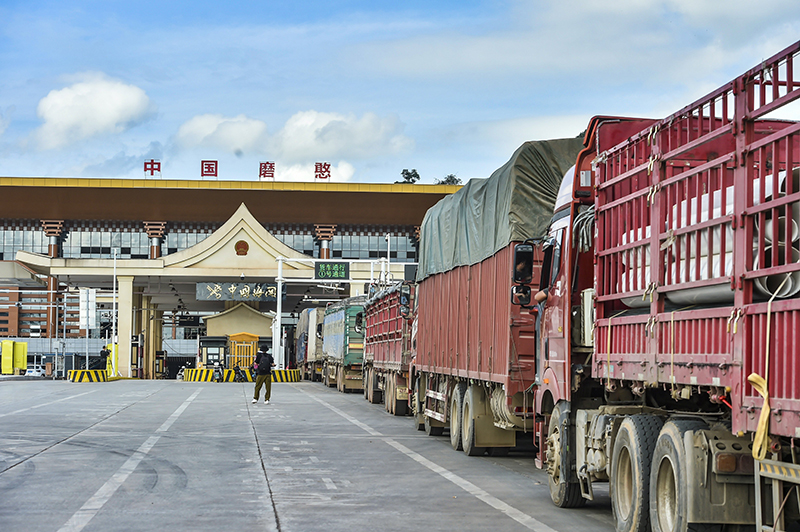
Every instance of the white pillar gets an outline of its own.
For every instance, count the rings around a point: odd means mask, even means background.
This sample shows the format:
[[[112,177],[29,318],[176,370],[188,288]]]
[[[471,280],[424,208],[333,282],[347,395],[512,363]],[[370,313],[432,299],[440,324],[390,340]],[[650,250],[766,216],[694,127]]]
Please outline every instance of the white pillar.
[[[283,347],[282,342],[282,297],[284,280],[283,277],[283,257],[277,259],[278,265],[277,290],[276,298],[277,302],[276,312],[276,316],[273,322],[276,325],[273,331],[273,357],[279,369],[285,369],[285,364]]]
[[[119,296],[119,327],[118,334],[120,339],[118,348],[119,356],[117,371],[123,376],[128,377],[133,377],[131,370],[131,340],[133,328],[133,276],[120,276],[118,279],[119,284],[118,288]]]

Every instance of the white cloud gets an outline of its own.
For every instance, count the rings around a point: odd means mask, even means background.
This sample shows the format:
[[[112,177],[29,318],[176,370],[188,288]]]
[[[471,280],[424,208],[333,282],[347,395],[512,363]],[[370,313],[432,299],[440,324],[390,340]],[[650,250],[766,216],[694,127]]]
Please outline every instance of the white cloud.
[[[138,87],[109,78],[102,74],[84,74],[83,80],[60,90],[53,90],[45,97],[41,99],[37,107],[37,114],[45,122],[33,135],[41,149],[51,149],[63,147],[77,141],[99,135],[120,133],[146,119],[154,111],[154,106],[144,91]]]
[[[291,117],[272,140],[272,145],[278,158],[291,162],[300,162],[336,158],[367,159],[402,152],[413,148],[414,140],[402,134],[404,126],[395,115],[380,117],[372,113],[366,113],[361,117],[309,110],[297,113]]]
[[[227,118],[217,114],[205,114],[196,116],[183,124],[179,129],[176,139],[177,144],[182,148],[203,147],[220,149],[240,155],[244,153],[263,152],[267,141],[267,127],[264,122],[249,118],[242,114],[232,118]]]
[[[223,150],[240,155],[244,153],[258,153],[290,165],[299,165],[333,159],[351,159],[364,160],[401,152],[413,148],[413,140],[402,134],[403,125],[396,116],[380,117],[373,113],[367,113],[361,116],[326,113],[311,110],[297,113],[290,117],[278,133],[270,137],[264,122],[241,115],[231,118],[215,114],[198,115],[181,125],[176,136],[176,144],[183,149],[199,147]]]
[[[764,40],[781,41],[782,45],[769,48],[774,52],[795,40],[800,24],[795,0],[763,0],[755,10],[750,0],[730,0],[722,10],[718,2],[711,0],[579,0],[564,2],[535,2],[516,0],[506,24],[478,30],[446,30],[413,34],[354,45],[352,59],[375,71],[394,76],[451,83],[453,79],[468,83],[502,86],[510,81],[523,85],[527,82],[550,84],[564,83],[564,75],[580,76],[587,85],[603,81],[617,84],[626,81],[661,83],[681,80],[685,84],[736,64],[743,54],[762,50]],[[781,17],[784,23],[776,27],[774,21]]]

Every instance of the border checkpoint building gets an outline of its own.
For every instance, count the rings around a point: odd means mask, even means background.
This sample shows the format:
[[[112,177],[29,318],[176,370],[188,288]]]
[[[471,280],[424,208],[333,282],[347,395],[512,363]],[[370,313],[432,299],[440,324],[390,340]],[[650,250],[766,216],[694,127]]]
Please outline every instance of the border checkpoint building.
[[[210,361],[231,350],[231,341],[250,339],[252,345],[271,346],[278,320],[285,338],[301,309],[364,293],[375,281],[413,279],[420,225],[427,209],[460,186],[445,185],[303,182],[1,177],[0,190],[0,340],[25,342],[28,362],[53,364],[57,371],[82,368],[110,344],[114,332],[119,342],[113,356],[113,371],[117,376],[149,378],[175,373],[179,364]],[[320,277],[321,260],[333,268],[348,264],[347,278]],[[275,357],[285,365],[291,365],[290,342]],[[283,298],[276,297],[276,278],[286,279]],[[81,292],[85,292],[84,321],[80,321]],[[88,298],[94,288],[96,305],[89,308]]]

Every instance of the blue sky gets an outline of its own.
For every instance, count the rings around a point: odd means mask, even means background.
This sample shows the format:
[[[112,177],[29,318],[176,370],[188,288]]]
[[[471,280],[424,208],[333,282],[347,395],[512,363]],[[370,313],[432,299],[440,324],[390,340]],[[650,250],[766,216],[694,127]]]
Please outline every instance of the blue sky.
[[[800,4],[795,0],[564,0],[559,2],[499,0],[378,2],[356,1],[239,2],[33,1],[0,0],[0,176],[142,177],[145,159],[160,159],[163,179],[199,179],[201,159],[218,159],[220,180],[257,180],[259,161],[275,161],[278,180],[313,181],[314,162],[331,162],[334,181],[394,182],[404,168],[416,168],[425,184],[453,173],[463,180],[491,175],[526,140],[577,136],[595,114],[662,117],[686,105],[800,38]]]

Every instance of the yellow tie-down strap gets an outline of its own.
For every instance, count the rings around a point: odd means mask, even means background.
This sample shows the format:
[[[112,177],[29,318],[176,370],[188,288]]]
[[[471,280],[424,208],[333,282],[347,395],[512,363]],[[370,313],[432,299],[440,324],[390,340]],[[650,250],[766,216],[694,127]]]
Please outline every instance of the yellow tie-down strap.
[[[770,415],[771,411],[769,403],[769,394],[766,380],[758,374],[752,373],[748,376],[748,380],[753,387],[763,398],[763,403],[754,440],[752,455],[756,460],[764,460],[769,446],[768,441],[768,432]]]
[[[769,403],[769,394],[768,383],[770,360],[771,309],[771,305],[777,294],[781,291],[789,276],[787,275],[785,279],[775,291],[767,304],[766,326],[765,355],[764,369],[765,377],[752,372],[748,377],[748,381],[753,387],[763,398],[763,403],[754,440],[752,455],[757,460],[764,460],[769,446],[769,423],[771,410]]]

